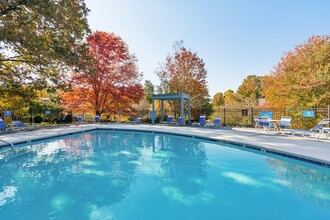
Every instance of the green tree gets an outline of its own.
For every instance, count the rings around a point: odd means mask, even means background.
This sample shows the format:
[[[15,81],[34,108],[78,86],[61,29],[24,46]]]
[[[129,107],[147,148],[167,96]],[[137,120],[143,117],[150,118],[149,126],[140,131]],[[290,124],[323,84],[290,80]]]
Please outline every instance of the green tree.
[[[152,101],[152,96],[155,92],[155,88],[151,81],[150,80],[146,80],[144,84],[143,90],[144,88],[145,99],[148,101],[149,105]]]
[[[56,85],[61,84],[62,80],[65,80],[64,73],[69,71],[68,67],[81,67],[79,61],[80,57],[86,54],[86,48],[82,41],[89,31],[88,23],[86,18],[88,11],[83,0],[5,0],[0,2],[0,73],[1,77],[0,82],[6,81],[8,83],[12,81],[13,84],[18,83],[24,85],[44,88],[48,84],[52,84]]]
[[[202,108],[202,114],[204,114],[208,115],[208,116],[213,114],[214,110],[213,110],[210,97],[206,97],[205,101]]]
[[[242,83],[239,87],[236,93],[239,100],[245,104],[245,106],[255,107],[258,103],[259,97],[260,99],[263,95],[263,76],[249,75],[244,79]]]
[[[86,15],[87,17],[88,10],[83,0],[4,0],[0,2],[0,94],[4,108],[15,109],[15,112],[25,112],[28,106],[32,106],[34,102],[38,102],[38,96],[37,91],[59,88],[66,83],[68,73],[72,72],[72,68],[83,68],[81,60],[81,57],[87,57],[86,52],[87,46],[82,42],[89,30]]]

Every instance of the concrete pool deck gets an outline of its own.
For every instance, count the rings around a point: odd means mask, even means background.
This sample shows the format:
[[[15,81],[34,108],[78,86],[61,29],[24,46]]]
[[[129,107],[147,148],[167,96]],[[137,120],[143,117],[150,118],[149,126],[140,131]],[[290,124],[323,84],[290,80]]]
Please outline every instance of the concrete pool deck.
[[[315,162],[320,165],[330,167],[330,140],[307,139],[307,138],[276,135],[263,134],[251,132],[253,130],[235,129],[232,130],[226,129],[202,128],[198,127],[186,127],[168,126],[141,124],[142,125],[122,124],[87,124],[85,125],[74,125],[62,127],[46,128],[30,131],[22,131],[14,133],[8,133],[0,134],[0,147],[5,146],[7,147],[2,147],[0,153],[3,152],[10,151],[12,147],[8,147],[8,143],[2,142],[3,141],[9,142],[14,144],[23,143],[27,143],[42,139],[46,139],[59,136],[86,131],[97,129],[110,129],[129,130],[144,131],[159,132],[211,139],[231,143],[244,148],[254,148],[260,151],[292,157],[301,160],[305,160],[311,163]]]

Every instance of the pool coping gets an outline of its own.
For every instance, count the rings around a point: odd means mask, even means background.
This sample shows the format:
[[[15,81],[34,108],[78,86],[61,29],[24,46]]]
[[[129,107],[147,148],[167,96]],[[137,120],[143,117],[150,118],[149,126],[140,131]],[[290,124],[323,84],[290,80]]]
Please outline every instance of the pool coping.
[[[40,137],[36,137],[28,138],[24,140],[16,140],[11,142],[15,145],[18,145],[32,143],[70,135],[99,130],[122,131],[128,131],[141,132],[163,134],[180,136],[200,139],[215,142],[229,144],[242,149],[249,149],[258,152],[280,156],[316,165],[325,167],[330,168],[330,162],[322,159],[294,153],[276,149],[261,145],[245,143],[241,141],[228,140],[224,138],[218,137],[209,137],[205,135],[201,135],[182,133],[182,131],[174,129],[171,129],[171,131],[164,131],[164,127],[160,126],[150,126],[149,128],[143,127],[137,125],[133,126],[113,125],[97,125],[77,126],[71,130],[69,129],[65,131],[61,130],[51,134]],[[12,150],[11,145],[7,144],[0,143],[0,154],[8,152]]]

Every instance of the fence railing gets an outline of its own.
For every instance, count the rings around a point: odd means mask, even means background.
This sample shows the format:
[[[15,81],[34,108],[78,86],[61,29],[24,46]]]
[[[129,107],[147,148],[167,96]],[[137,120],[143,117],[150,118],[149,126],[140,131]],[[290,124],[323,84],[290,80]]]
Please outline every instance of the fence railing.
[[[254,116],[259,116],[263,112],[271,112],[272,115],[272,119],[279,119],[283,116],[290,116],[292,119],[291,123],[293,128],[302,129],[308,129],[314,127],[321,119],[326,118],[330,118],[330,105],[324,107],[302,108],[290,108],[288,107],[278,108],[221,108],[215,109],[215,112],[213,113],[213,117],[221,117],[221,121],[223,125],[229,126],[252,127],[254,126]],[[9,121],[14,120],[20,120],[25,123],[38,123],[43,122],[58,123],[70,123],[78,121],[74,115],[65,114],[59,113],[51,113],[51,115],[36,116],[27,111],[26,114],[20,115],[13,111]],[[148,121],[149,117],[149,111],[145,111],[143,112],[137,112],[136,115],[142,117]],[[3,112],[0,112],[0,116],[3,119],[8,119]],[[119,114],[110,119],[115,120],[122,118]],[[312,115],[308,115],[308,117],[302,113],[307,111],[313,113]],[[210,116],[208,119],[212,119]],[[165,115],[167,115],[165,110]]]
[[[307,129],[313,127],[323,118],[330,118],[330,104],[326,107],[304,108],[290,108],[286,107],[282,108],[225,108],[219,108],[214,112],[213,116],[222,118],[222,123],[227,126],[235,126],[250,127],[254,126],[254,121],[253,116],[259,116],[261,112],[271,112],[273,119],[279,119],[283,116],[291,116],[292,120],[291,124],[293,128],[303,129]],[[304,115],[303,112],[310,112],[314,114],[308,115]]]

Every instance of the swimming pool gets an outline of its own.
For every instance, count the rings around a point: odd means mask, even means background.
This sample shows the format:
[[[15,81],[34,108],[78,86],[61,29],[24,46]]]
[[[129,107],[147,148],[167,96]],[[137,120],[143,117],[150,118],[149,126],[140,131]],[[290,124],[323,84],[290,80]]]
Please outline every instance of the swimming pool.
[[[242,150],[229,145],[217,143],[201,139],[154,133],[97,130],[85,133],[69,136],[31,145],[24,145],[26,153],[2,160],[0,164],[0,219],[132,219],[136,220],[159,219],[310,219],[330,219],[330,169],[285,158]]]

